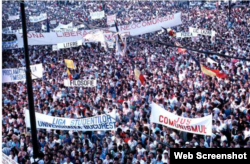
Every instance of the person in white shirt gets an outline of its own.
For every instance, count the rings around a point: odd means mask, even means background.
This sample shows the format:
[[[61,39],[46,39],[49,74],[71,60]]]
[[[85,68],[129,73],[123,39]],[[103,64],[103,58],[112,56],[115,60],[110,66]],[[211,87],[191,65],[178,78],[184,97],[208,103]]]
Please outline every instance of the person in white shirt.
[[[166,150],[164,150],[162,160],[163,163],[167,163],[168,161],[168,157],[169,159],[168,155],[168,151]]]
[[[250,132],[249,127],[246,127],[244,133],[243,131],[244,136],[244,140],[245,139],[250,137]]]
[[[143,148],[141,143],[138,143],[137,148],[137,153],[141,155],[143,155],[143,154],[146,150]]]
[[[134,138],[131,134],[130,139],[128,142],[129,147],[130,145],[131,150],[134,150],[137,144],[137,142],[138,141],[134,140]]]

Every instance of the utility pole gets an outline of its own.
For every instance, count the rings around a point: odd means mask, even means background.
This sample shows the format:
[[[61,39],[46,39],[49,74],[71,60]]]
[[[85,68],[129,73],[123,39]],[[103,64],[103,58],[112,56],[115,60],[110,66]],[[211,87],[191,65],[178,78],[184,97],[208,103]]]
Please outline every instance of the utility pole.
[[[24,0],[21,0],[20,4],[22,21],[23,43],[24,41],[24,51],[26,67],[26,80],[28,96],[29,111],[31,128],[31,132],[33,148],[33,155],[34,161],[38,156],[39,150],[37,138],[36,126],[36,122],[34,106],[33,91],[31,75],[30,63],[29,58],[28,44],[27,35],[26,22],[25,7]]]
[[[230,22],[231,12],[231,0],[229,0],[229,4],[228,9],[229,9],[228,22]]]

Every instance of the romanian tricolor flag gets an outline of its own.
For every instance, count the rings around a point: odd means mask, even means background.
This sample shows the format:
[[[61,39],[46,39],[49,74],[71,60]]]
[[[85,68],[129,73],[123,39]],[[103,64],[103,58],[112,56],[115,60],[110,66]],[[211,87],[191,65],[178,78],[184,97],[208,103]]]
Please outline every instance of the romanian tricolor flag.
[[[209,76],[214,77],[215,76],[221,78],[226,78],[227,76],[227,74],[225,73],[221,73],[219,70],[207,68],[207,67],[201,64],[200,63],[201,70],[203,73]]]
[[[67,73],[70,80],[72,80],[73,79],[71,74],[69,70],[70,69],[67,69]]]
[[[134,70],[135,75],[135,79],[138,80],[140,80],[141,84],[144,85],[145,85],[145,79],[143,75],[141,73],[136,67]]]

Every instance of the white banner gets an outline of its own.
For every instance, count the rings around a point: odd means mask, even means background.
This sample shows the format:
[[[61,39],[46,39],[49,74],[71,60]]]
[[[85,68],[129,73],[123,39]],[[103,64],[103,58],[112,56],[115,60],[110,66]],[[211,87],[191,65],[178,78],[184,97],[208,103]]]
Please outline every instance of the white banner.
[[[87,42],[98,42],[105,43],[105,37],[103,31],[95,31],[95,32],[88,34],[84,37],[86,43]]]
[[[122,33],[126,33],[129,35],[135,36],[157,31],[162,29],[163,26],[164,28],[173,27],[182,24],[181,17],[181,13],[175,13],[177,14],[168,15],[164,17],[157,18],[152,20],[139,22],[137,23],[133,23],[129,25],[119,26],[119,32]],[[102,30],[105,32],[105,29],[99,29],[97,30],[83,30],[75,32],[61,32],[39,33],[34,33],[30,32],[27,34],[28,38],[28,41],[29,45],[54,45],[63,42],[74,42],[78,40],[82,40],[84,36],[95,31]],[[18,41],[18,47],[23,47],[23,43],[22,34],[18,33],[16,34]],[[112,32],[106,32],[108,33],[104,33],[106,40],[110,40],[110,38],[112,38],[114,34],[110,33]],[[116,31],[115,27],[109,27],[111,28],[107,28],[107,30],[111,31],[116,32]]]
[[[52,45],[52,51],[58,51],[59,50],[57,46],[58,45]]]
[[[107,17],[107,25],[110,25],[108,26],[115,24],[116,16],[116,14],[108,16]]]
[[[29,19],[31,23],[34,23],[42,21],[47,19],[47,14],[46,13],[42,13],[42,14],[39,15],[41,16],[30,16]]]
[[[94,79],[89,79],[73,80],[65,79],[64,82],[64,86],[67,87],[96,87],[97,85],[97,81]]]
[[[114,117],[115,119],[115,113],[113,112],[109,114],[105,114],[99,115],[92,117],[87,118],[75,119],[60,117],[55,117],[39,113],[35,112],[36,120],[36,125],[38,129],[48,129],[67,130],[72,130],[91,131],[98,131],[115,130],[115,122]],[[30,122],[29,111],[25,109],[25,117],[26,127],[30,127]]]
[[[105,15],[104,11],[99,11],[101,12],[94,12],[90,13],[91,19],[102,19]]]
[[[200,29],[189,27],[189,32],[194,34],[198,34],[208,36],[213,36],[211,37],[215,36],[216,32],[214,31],[207,30],[203,29]]]
[[[19,41],[15,40],[14,41],[2,42],[2,46],[3,50],[10,49],[17,49],[18,47],[18,42]]]
[[[18,20],[20,18],[19,15],[14,16],[10,16],[10,14],[8,20],[11,21]]]
[[[62,29],[54,28],[56,29],[52,29],[51,32],[75,32],[79,29],[75,28],[72,28]]]
[[[68,48],[81,46],[82,44],[82,40],[79,40],[75,42],[58,43],[57,46],[58,49],[63,49]]]
[[[59,25],[55,28],[63,28],[64,29],[73,28],[73,22],[70,23],[66,25],[59,23]]]
[[[56,20],[52,20],[51,19],[50,24],[56,24]]]
[[[212,133],[212,115],[200,118],[187,118],[179,116],[169,112],[158,105],[154,103],[153,103],[149,106],[151,106],[151,115],[150,120],[151,122],[160,124],[174,129],[191,133],[199,134],[204,135],[211,135]]]
[[[26,81],[26,71],[25,73],[26,68],[25,67],[22,67],[18,68],[14,68],[6,69],[2,69],[2,83],[6,83],[22,81]],[[32,65],[30,66],[32,73],[32,79],[42,78],[43,76],[43,69],[42,64],[35,64],[37,65]]]
[[[2,164],[19,164],[17,162],[10,158],[6,155],[3,153],[2,154]]]
[[[183,32],[178,32],[180,33],[176,33],[176,37],[179,38],[193,37],[199,36],[198,35],[197,33]]]

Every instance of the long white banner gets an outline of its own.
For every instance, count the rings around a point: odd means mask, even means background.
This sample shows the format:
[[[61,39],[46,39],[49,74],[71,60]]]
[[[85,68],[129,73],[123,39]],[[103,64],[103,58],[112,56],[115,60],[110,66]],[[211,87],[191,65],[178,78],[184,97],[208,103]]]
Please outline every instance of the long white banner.
[[[18,164],[18,163],[14,161],[14,160],[10,158],[6,155],[3,153],[2,154],[2,164]]]
[[[25,73],[26,68],[25,67],[21,67],[19,68],[14,68],[6,69],[2,69],[2,83],[8,83],[12,82],[25,81],[26,79],[26,71]],[[32,65],[30,66],[32,73],[32,79],[42,78],[43,76],[43,69],[42,64],[35,64],[37,65]]]
[[[36,120],[36,124],[37,128],[42,129],[48,129],[67,130],[74,130],[93,131],[98,131],[115,130],[115,122],[114,117],[115,119],[115,113],[105,114],[99,115],[92,117],[87,118],[75,119],[59,117],[55,117],[39,113],[35,112]],[[25,109],[25,118],[26,126],[31,128],[30,124],[30,120],[29,111]]]
[[[39,15],[41,16],[30,16],[29,19],[31,23],[34,23],[42,21],[47,19],[47,14],[46,13],[42,13],[42,14]]]
[[[204,135],[211,135],[212,133],[212,115],[200,118],[194,118],[194,119],[182,117],[179,116],[169,112],[158,105],[154,103],[152,103],[151,106],[151,114],[150,121],[156,123],[166,126],[170,128],[176,129],[178,130],[187,132],[192,133]]]
[[[94,12],[90,13],[91,19],[102,19],[105,15],[104,11],[99,11],[101,12]]]
[[[215,36],[216,32],[214,31],[207,30],[203,29],[200,29],[189,27],[189,32],[194,34],[198,34],[208,36],[213,36],[211,37]]]
[[[173,27],[182,24],[181,17],[181,13],[175,13],[177,14],[173,14],[165,16],[166,17],[161,17],[147,21],[137,22],[139,23],[133,23],[129,25],[119,26],[119,32],[122,33],[126,33],[129,35],[135,36],[157,31],[162,29],[162,27],[166,28],[169,27]],[[99,30],[83,30],[75,32],[60,32],[40,33],[30,32],[27,34],[28,38],[28,41],[29,45],[53,45],[64,42],[74,42],[78,40],[82,40],[88,33],[92,33],[95,31],[101,30],[105,31],[105,29],[98,29]],[[17,32],[18,47],[22,48],[23,47],[23,43],[22,34],[18,33]],[[113,36],[110,32],[106,32],[109,34],[104,34],[106,38],[106,40],[110,40]],[[115,27],[111,27],[106,29],[113,32],[117,32],[116,31]]]
[[[97,83],[95,79],[89,79],[73,80],[65,79],[64,82],[64,86],[69,87],[96,87]]]

